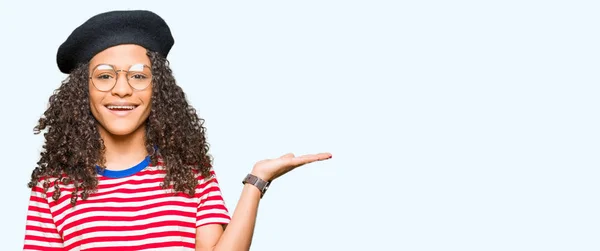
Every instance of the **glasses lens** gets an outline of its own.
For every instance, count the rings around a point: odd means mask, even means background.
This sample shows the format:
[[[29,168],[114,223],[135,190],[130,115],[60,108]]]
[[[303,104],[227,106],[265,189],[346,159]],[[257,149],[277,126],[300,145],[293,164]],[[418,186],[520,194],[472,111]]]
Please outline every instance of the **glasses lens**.
[[[144,89],[149,86],[152,80],[152,76],[151,69],[147,66],[143,64],[136,64],[131,66],[127,74],[127,78],[128,80],[130,85],[135,89],[141,90]]]
[[[117,75],[116,71],[114,70],[112,66],[108,65],[98,65],[94,70],[92,74],[92,82],[96,88],[102,91],[106,91],[111,90],[115,83],[116,83]]]

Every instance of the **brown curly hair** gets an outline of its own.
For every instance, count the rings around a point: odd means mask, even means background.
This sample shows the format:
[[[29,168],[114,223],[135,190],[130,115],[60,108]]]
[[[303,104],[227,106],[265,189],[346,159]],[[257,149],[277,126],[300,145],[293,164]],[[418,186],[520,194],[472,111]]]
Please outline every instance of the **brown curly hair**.
[[[28,185],[31,189],[41,181],[45,190],[52,185],[55,189],[52,198],[57,201],[60,194],[60,184],[72,184],[74,188],[70,205],[75,206],[78,196],[84,200],[96,190],[98,183],[96,166],[105,168],[104,145],[99,133],[97,121],[90,111],[88,82],[89,78],[88,63],[80,65],[72,71],[50,98],[48,107],[34,128],[35,135],[44,131],[45,143],[36,167],[33,171]],[[145,144],[149,153],[155,152],[154,147],[159,148],[159,153],[151,155],[151,164],[157,164],[157,155],[161,157],[166,173],[162,186],[163,189],[169,188],[193,197],[198,182],[197,175],[209,178],[212,162],[205,136],[204,120],[197,115],[196,111],[187,101],[184,92],[177,84],[170,68],[168,60],[156,52],[148,51],[147,54],[150,59],[153,74],[152,85],[151,111],[146,122]]]

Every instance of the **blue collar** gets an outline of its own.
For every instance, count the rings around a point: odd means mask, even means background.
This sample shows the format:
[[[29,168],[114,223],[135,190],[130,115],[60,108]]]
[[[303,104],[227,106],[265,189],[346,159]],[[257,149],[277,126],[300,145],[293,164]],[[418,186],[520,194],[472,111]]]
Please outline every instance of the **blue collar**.
[[[127,169],[115,171],[116,170],[106,170],[108,169],[103,170],[98,166],[96,166],[96,169],[97,173],[105,177],[112,178],[121,178],[125,177],[130,176],[142,170],[148,166],[150,162],[150,156],[148,156],[138,164],[134,166]]]

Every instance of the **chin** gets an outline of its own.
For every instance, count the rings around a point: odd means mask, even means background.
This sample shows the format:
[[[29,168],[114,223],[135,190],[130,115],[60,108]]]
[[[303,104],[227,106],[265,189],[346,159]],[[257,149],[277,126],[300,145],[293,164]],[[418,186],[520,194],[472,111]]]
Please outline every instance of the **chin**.
[[[91,110],[98,123],[101,131],[107,135],[120,136],[125,136],[134,134],[140,131],[145,129],[145,122],[148,118],[149,110],[145,111],[141,111],[137,110],[141,107],[137,107],[135,111],[129,112],[125,114],[116,115],[110,112],[106,112],[101,109],[95,110]],[[142,114],[138,113],[142,112]]]
[[[142,116],[140,117],[136,116],[120,117],[115,117],[110,114],[106,114],[100,113],[97,120],[101,131],[108,135],[119,136],[124,136],[131,135],[145,128],[145,122],[148,116]],[[134,113],[130,115],[135,115]]]
[[[109,134],[117,136],[126,136],[132,134],[137,131],[138,128],[112,128],[108,127],[110,128],[105,128],[105,129]]]
[[[125,136],[133,134],[138,131],[142,129],[144,124],[143,123],[139,125],[137,124],[102,124],[101,126],[103,130],[104,131],[110,135],[119,136]]]

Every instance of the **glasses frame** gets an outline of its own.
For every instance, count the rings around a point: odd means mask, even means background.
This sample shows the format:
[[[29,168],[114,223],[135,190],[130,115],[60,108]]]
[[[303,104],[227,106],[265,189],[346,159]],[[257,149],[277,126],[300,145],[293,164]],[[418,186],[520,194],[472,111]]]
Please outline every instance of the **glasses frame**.
[[[95,66],[90,74],[90,75],[89,79],[96,90],[103,92],[108,92],[112,90],[113,90],[117,83],[120,76],[119,72],[124,72],[126,76],[131,71],[129,70],[116,70],[116,68],[118,68],[111,64],[106,64],[102,63]],[[94,82],[93,77],[94,73],[98,67],[101,65],[105,65],[109,66],[113,69],[116,74],[116,78],[112,87],[107,90],[102,90],[97,87]],[[130,79],[126,77],[126,81],[131,88],[138,91],[142,91],[146,89],[150,86],[152,85],[153,79],[154,74],[153,76],[152,68],[149,66],[145,64],[140,63],[138,64],[134,64],[129,66],[130,70],[132,66],[137,65],[142,65],[149,68],[151,76],[150,77],[150,81],[148,85],[141,89],[136,88],[130,84],[129,80]]]

